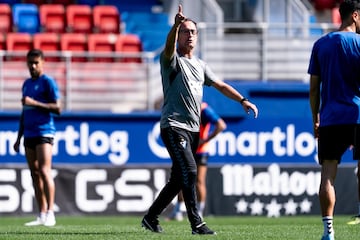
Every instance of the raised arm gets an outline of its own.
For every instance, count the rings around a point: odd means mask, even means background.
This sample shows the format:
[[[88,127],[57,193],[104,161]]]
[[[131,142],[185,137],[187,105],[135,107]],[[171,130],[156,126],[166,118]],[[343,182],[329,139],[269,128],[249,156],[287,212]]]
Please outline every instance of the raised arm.
[[[171,59],[174,55],[176,50],[176,42],[177,40],[179,27],[180,25],[186,18],[183,14],[182,11],[182,5],[179,5],[178,9],[178,13],[176,14],[174,24],[170,30],[167,36],[167,38],[164,51],[164,55],[167,59]]]

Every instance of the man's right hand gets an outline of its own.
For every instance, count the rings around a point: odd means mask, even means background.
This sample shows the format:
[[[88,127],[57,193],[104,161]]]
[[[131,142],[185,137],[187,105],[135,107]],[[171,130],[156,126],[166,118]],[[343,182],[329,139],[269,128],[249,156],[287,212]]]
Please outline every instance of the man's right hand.
[[[186,18],[183,14],[182,11],[182,5],[180,4],[179,3],[178,12],[175,17],[175,23],[177,26],[181,24]]]

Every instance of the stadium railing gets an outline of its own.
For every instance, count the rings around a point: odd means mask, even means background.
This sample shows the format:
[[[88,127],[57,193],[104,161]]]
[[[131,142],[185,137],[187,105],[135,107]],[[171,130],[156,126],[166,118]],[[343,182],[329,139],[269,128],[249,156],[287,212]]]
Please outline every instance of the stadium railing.
[[[198,55],[205,60],[219,77],[225,80],[232,80],[262,82],[276,81],[280,83],[286,81],[308,83],[307,69],[313,43],[323,34],[333,30],[337,27],[332,24],[293,24],[290,29],[286,23],[269,24],[265,23],[225,23],[220,25],[224,31],[222,35],[218,33],[219,24],[199,23],[199,38]],[[161,48],[154,52],[126,53],[115,52],[111,53],[91,52],[74,53],[68,52],[46,52],[47,57],[60,57],[61,62],[46,62],[46,72],[58,81],[63,97],[64,109],[70,111],[102,111],[113,112],[152,111],[162,94],[160,70],[158,58]],[[16,51],[0,51],[0,111],[20,110],[21,86],[23,81],[28,75],[25,63],[7,60],[15,57],[25,56],[26,52]],[[142,58],[142,63],[121,62],[121,58],[130,58],[128,57]],[[111,62],[96,62],[90,59],[107,57],[115,60]],[[85,62],[72,62],[71,57],[83,57],[89,60]]]

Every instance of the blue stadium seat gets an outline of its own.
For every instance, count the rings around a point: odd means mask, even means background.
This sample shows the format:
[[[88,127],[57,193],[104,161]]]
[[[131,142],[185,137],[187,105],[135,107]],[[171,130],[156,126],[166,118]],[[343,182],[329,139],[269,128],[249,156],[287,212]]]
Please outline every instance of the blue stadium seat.
[[[12,6],[13,20],[13,24],[16,32],[25,32],[33,34],[34,33],[39,32],[40,27],[39,18],[39,10],[36,4],[15,4]]]
[[[151,12],[153,6],[158,5],[159,5],[159,1],[157,0],[121,0],[123,1],[115,0],[104,0],[101,2],[105,5],[115,5],[118,9],[120,13],[127,11],[133,12],[134,11],[140,11],[147,12]]]
[[[169,27],[168,18],[169,20],[168,14],[164,13],[160,13],[140,12],[123,12],[121,16],[122,21],[126,23],[125,25],[126,27],[125,31],[131,33],[141,31],[142,29],[146,30],[150,28],[153,29],[165,29],[165,31],[169,31],[168,25]]]
[[[139,36],[143,44],[143,49],[146,51],[155,51],[161,49],[164,45],[165,44],[168,32],[162,31],[144,30],[140,32],[139,31]]]
[[[21,0],[0,0],[0,3],[5,3],[11,5],[15,4],[20,3],[23,1]]]
[[[77,4],[84,5],[88,5],[92,7],[97,6],[95,5],[100,5],[100,2],[102,1],[98,0],[77,0],[76,3]]]

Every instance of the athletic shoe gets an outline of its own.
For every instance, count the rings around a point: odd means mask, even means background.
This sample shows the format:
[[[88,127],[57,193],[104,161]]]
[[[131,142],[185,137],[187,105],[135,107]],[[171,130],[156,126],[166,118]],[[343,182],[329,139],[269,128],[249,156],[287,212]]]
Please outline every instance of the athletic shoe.
[[[205,222],[204,222],[200,224],[199,225],[192,229],[192,234],[207,235],[216,235],[216,232],[213,231],[207,227]]]
[[[352,225],[360,224],[360,215],[356,215],[358,216],[353,216],[351,220],[352,221],[347,222],[347,224]]]
[[[26,226],[37,226],[44,225],[45,219],[43,219],[39,216],[33,221],[31,221],[24,224]]]
[[[56,221],[54,212],[50,211],[46,214],[46,220],[45,218],[44,226],[46,226],[51,227],[56,225]]]
[[[332,234],[327,234],[329,235],[322,236],[321,240],[335,240],[333,232]]]
[[[144,228],[153,232],[160,233],[163,231],[161,225],[160,227],[159,222],[157,218],[153,219],[147,218],[149,217],[145,215],[141,223],[143,228]]]

